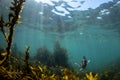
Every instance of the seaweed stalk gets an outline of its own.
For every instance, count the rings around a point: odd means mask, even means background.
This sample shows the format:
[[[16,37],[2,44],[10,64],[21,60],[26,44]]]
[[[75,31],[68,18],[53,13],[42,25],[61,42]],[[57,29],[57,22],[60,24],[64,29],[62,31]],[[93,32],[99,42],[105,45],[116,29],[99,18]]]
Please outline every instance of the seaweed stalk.
[[[24,0],[13,0],[13,2],[11,2],[12,6],[8,7],[11,9],[9,10],[13,12],[10,12],[8,16],[9,22],[5,22],[3,19],[3,16],[1,16],[0,21],[0,27],[3,34],[7,43],[6,48],[6,52],[0,54],[4,57],[4,59],[0,61],[0,66],[5,63],[8,58],[10,53],[11,53],[11,48],[13,37],[14,30],[15,26],[15,24],[19,24],[20,23],[19,19],[21,18],[20,13],[21,12],[23,8],[23,3],[26,1]],[[4,27],[7,27],[9,31],[8,30],[8,34],[5,30]]]
[[[30,69],[29,66],[28,59],[29,61],[29,51],[30,47],[28,46],[27,45],[25,52],[25,61],[24,59],[25,65],[24,70],[25,68],[24,73],[27,74],[28,74]]]

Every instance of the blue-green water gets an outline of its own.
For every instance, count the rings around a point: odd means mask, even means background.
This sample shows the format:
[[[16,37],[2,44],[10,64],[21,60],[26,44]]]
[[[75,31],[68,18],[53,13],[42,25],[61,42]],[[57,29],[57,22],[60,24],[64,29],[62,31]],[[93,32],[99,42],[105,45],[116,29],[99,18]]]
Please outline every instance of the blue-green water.
[[[14,43],[16,43],[21,51],[24,51],[25,45],[27,45],[31,46],[30,52],[32,57],[38,48],[43,46],[45,45],[52,53],[54,48],[54,43],[57,39],[59,41],[62,47],[66,48],[68,52],[68,56],[70,61],[74,67],[78,67],[74,65],[75,62],[80,63],[83,56],[84,56],[88,57],[86,58],[92,61],[89,63],[87,68],[91,70],[98,69],[105,66],[106,65],[120,57],[119,55],[120,51],[120,41],[119,34],[115,33],[111,31],[106,31],[106,33],[103,29],[102,33],[97,32],[95,33],[94,33],[89,30],[86,31],[86,33],[84,33],[81,35],[80,36],[80,32],[75,32],[66,34],[66,36],[60,37],[56,34],[54,32],[51,36],[50,33],[45,33],[35,30],[31,30],[33,29],[28,30],[28,28],[25,28],[19,35],[17,31],[14,37]],[[94,66],[94,69],[93,68]]]
[[[73,63],[80,63],[83,56],[87,56],[86,57],[90,62],[87,66],[88,71],[89,70],[98,70],[110,63],[115,63],[114,61],[120,57],[120,21],[119,17],[120,13],[120,5],[119,0],[115,1],[111,1],[111,5],[106,3],[107,7],[103,6],[103,7],[100,6],[94,9],[90,9],[83,11],[80,10],[76,11],[68,11],[72,14],[68,14],[70,18],[69,19],[67,15],[66,16],[62,16],[51,12],[54,7],[50,7],[50,5],[42,4],[34,2],[36,1],[28,0],[25,5],[25,6],[21,15],[22,17],[21,22],[22,20],[22,24],[16,25],[13,39],[13,45],[16,44],[17,46],[19,51],[24,52],[25,48],[26,45],[30,46],[30,55],[34,57],[36,52],[39,47],[46,46],[48,50],[52,53],[54,49],[54,45],[55,41],[59,41],[60,45],[65,48],[66,48],[68,56],[68,59],[70,63],[75,68],[79,68]],[[5,47],[5,42],[2,33],[0,33],[0,45],[1,47]],[[101,16],[100,11],[106,8],[109,12],[109,14],[102,15]],[[8,13],[1,9],[0,10],[2,15],[4,12],[5,16]],[[37,14],[41,11],[45,12],[42,14],[44,15]],[[3,9],[5,8],[1,3],[0,5],[1,5]],[[60,4],[64,3],[64,0],[62,3],[58,3]],[[96,18],[100,16],[100,18],[96,19]],[[116,5],[118,6],[116,8],[115,4]],[[51,8],[49,10],[48,6],[49,7]],[[0,0],[5,3],[4,1]]]

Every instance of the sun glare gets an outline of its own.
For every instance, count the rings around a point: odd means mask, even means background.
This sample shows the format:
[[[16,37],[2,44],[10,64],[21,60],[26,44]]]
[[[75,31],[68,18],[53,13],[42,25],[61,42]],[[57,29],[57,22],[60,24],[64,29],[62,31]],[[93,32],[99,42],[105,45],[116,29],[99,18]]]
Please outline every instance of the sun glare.
[[[39,2],[43,3],[47,3],[49,5],[54,6],[54,4],[50,1],[52,0],[34,0],[38,3],[41,3]]]
[[[34,0],[39,3],[40,2],[45,2],[45,0]]]
[[[39,2],[46,3],[51,0],[34,0],[39,3]]]

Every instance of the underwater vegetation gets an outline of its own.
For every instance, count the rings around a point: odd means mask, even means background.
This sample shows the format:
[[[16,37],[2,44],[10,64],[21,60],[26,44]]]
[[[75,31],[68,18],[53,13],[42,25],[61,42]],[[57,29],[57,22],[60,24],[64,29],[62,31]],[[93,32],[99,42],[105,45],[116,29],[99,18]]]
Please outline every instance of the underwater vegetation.
[[[38,49],[35,56],[34,55],[34,59],[35,59],[41,63],[45,65],[49,65],[48,61],[50,61],[50,57],[50,53],[46,47],[42,47]],[[52,59],[52,58],[51,57],[51,59]],[[52,62],[50,62],[50,63],[51,63]]]
[[[30,60],[30,56],[29,52],[30,48],[29,46],[26,47],[24,53],[20,53],[23,54],[25,55],[20,56],[23,58],[20,58],[16,56],[10,55],[8,61],[7,59],[6,63],[1,66],[0,67],[0,79],[3,80],[118,80],[120,79],[119,74],[120,76],[120,69],[116,66],[120,63],[119,60],[118,62],[119,58],[115,61],[116,63],[114,65],[112,64],[105,67],[104,71],[98,74],[99,73],[84,71],[76,71],[72,68],[71,68],[64,66],[58,64],[57,62],[55,63],[54,55],[56,51],[56,50],[62,52],[62,48],[58,42],[54,44],[56,45],[55,46],[54,49],[53,54],[49,52],[47,48],[46,47],[42,47],[38,49],[36,56],[38,56],[36,59],[38,60],[35,60],[34,57],[32,61]],[[14,47],[14,52],[17,53],[19,53],[18,49],[17,51],[17,45],[15,49]],[[1,48],[0,47],[0,52],[2,52],[5,50]],[[53,62],[50,66],[49,62],[51,63],[53,60]],[[39,55],[43,55],[43,57],[42,57]],[[68,54],[66,53],[65,53],[66,55]],[[38,61],[38,63],[35,62]],[[63,52],[64,54],[64,49]],[[67,52],[66,50],[65,52]],[[61,55],[60,57],[62,57]],[[40,60],[40,64],[39,62]],[[49,61],[50,60],[52,61]]]
[[[59,42],[55,42],[54,49],[53,53],[52,53],[44,46],[38,49],[36,54],[34,58],[32,59],[34,59],[45,65],[50,66],[60,66],[64,67],[69,68],[68,58],[67,51],[66,49],[61,47]]]
[[[3,80],[118,80],[120,79],[119,74],[120,76],[120,71],[118,67],[116,70],[114,70],[112,69],[116,66],[108,66],[107,69],[109,70],[106,70],[106,69],[102,72],[98,74],[98,73],[83,71],[76,71],[72,68],[68,68],[60,66],[50,66],[43,63],[37,63],[34,61],[30,62],[29,60],[30,56],[29,51],[30,47],[26,47],[24,54],[24,55],[23,59],[21,59],[11,56],[8,58],[10,59],[5,62],[7,63],[1,66],[0,67],[0,79]],[[112,67],[110,68],[108,69],[108,67]]]
[[[118,58],[114,61],[103,68],[104,70],[101,72],[100,77],[101,80],[119,80],[120,78],[120,60],[119,62],[120,58],[120,57]]]
[[[27,46],[25,49],[24,53],[19,52],[16,44],[12,49],[13,37],[15,25],[20,23],[20,17],[21,19],[20,13],[23,7],[23,2],[24,4],[25,0],[13,0],[13,2],[11,2],[10,11],[10,13],[8,13],[8,22],[5,21],[2,14],[0,17],[0,30],[4,36],[6,42],[6,46],[5,49],[1,47],[0,48],[0,80],[119,80],[120,78],[120,69],[118,68],[112,69],[112,68],[117,66],[118,65],[112,66],[108,66],[106,70],[106,67],[105,70],[99,74],[91,71],[90,72],[84,71],[77,71],[77,72],[72,68],[69,67],[67,51],[65,48],[61,47],[60,43],[58,42],[55,43],[54,50],[52,54],[46,47],[42,47],[38,49],[34,58],[32,60],[34,61],[28,61],[30,60],[30,56],[29,49],[30,51],[30,46]],[[118,59],[116,63],[116,64],[120,64],[119,59]],[[108,70],[108,67],[112,67],[110,68]],[[20,56],[18,55],[19,53],[20,55]]]
[[[67,50],[66,49],[61,47],[59,42],[57,41],[55,44],[54,53],[53,51],[53,56],[55,60],[55,63],[59,66],[67,67],[68,68],[69,67],[68,60]]]
[[[87,73],[86,76],[89,80],[98,80],[98,75],[97,73],[94,77],[91,71],[88,75]]]
[[[0,79],[3,80],[98,80],[98,74],[94,75],[93,76],[92,72],[88,73],[90,72],[85,73],[87,72],[80,72],[78,73],[73,70],[75,69],[70,69],[63,66],[63,67],[58,65],[56,66],[51,66],[44,64],[43,66],[41,62],[40,64],[35,62],[36,61],[30,62],[29,60],[30,56],[29,51],[30,47],[26,47],[24,54],[24,58],[22,59],[15,57],[10,55],[9,58],[10,59],[6,61],[6,65],[5,63],[4,65],[0,66]],[[44,46],[43,48],[45,48],[47,50]],[[15,51],[17,51],[16,49]],[[2,49],[1,50],[2,52]]]
[[[4,62],[5,64],[5,62],[8,58],[11,52],[11,48],[13,37],[14,30],[15,26],[15,24],[19,24],[20,22],[20,17],[21,19],[20,12],[21,12],[23,8],[23,3],[26,1],[24,0],[13,0],[13,2],[11,2],[11,6],[9,7],[10,11],[8,15],[8,22],[5,22],[4,18],[3,20],[3,16],[0,16],[0,29],[3,34],[5,39],[7,43],[6,45],[6,49],[5,52],[1,53],[1,56],[4,56],[4,59],[0,61],[0,65],[2,65]],[[7,32],[5,28],[9,29],[8,30]]]

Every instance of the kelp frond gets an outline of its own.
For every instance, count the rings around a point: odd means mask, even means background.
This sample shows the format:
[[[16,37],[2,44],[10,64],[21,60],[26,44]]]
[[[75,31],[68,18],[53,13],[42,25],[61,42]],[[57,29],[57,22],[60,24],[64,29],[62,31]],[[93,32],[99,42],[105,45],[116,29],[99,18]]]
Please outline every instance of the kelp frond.
[[[0,15],[0,29],[3,34],[6,41],[7,42],[6,47],[6,53],[5,51],[6,55],[5,57],[4,55],[4,59],[0,61],[0,66],[4,63],[5,63],[8,58],[8,57],[11,52],[11,48],[13,37],[14,30],[15,24],[17,24],[22,23],[20,21],[21,15],[20,17],[20,12],[21,12],[23,8],[23,3],[26,1],[24,0],[13,0],[13,2],[11,2],[11,6],[9,8],[11,12],[9,13],[8,14],[8,18],[9,22],[5,22],[2,15],[1,17]],[[5,31],[4,27],[8,28],[8,31]]]
[[[88,75],[86,72],[86,76],[88,80],[98,80],[98,75],[97,73],[94,77],[91,71]]]

